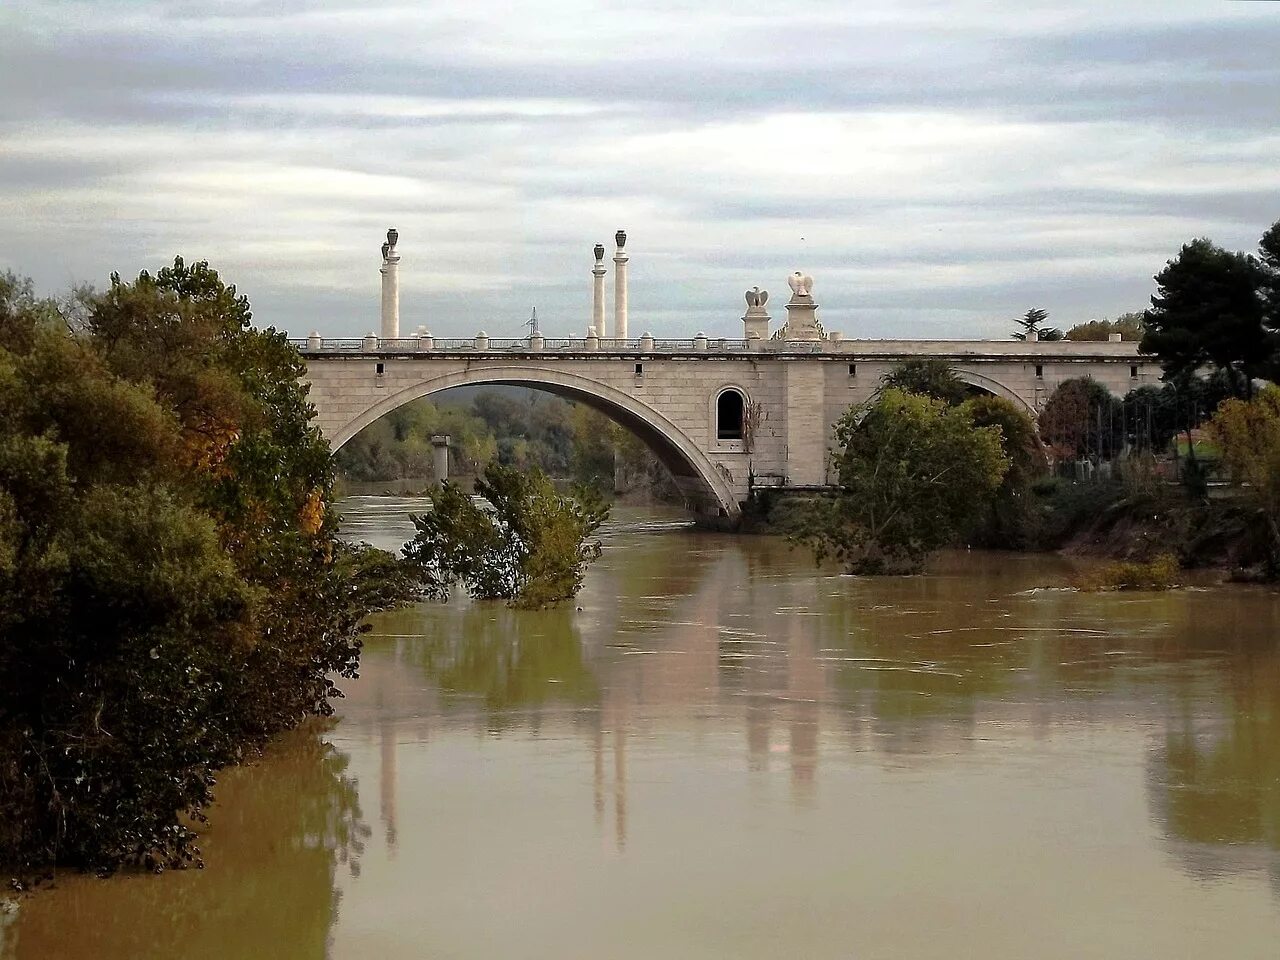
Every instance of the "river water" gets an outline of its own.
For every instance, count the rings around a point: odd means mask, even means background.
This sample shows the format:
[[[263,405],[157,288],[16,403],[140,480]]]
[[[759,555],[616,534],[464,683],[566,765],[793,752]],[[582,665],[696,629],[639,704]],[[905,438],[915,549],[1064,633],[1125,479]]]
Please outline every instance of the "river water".
[[[207,870],[107,879],[65,877],[0,920],[0,956],[7,960],[151,958],[993,958],[1269,958],[1280,956],[1280,596],[1253,588],[1207,586],[1162,594],[1082,595],[1062,588],[1070,571],[1057,557],[965,553],[942,556],[925,576],[896,579],[847,578],[774,540],[697,532],[670,515],[622,511],[607,530],[605,551],[574,606],[534,614],[458,599],[378,616],[336,725],[293,733],[259,762],[223,775],[204,848]],[[392,548],[408,536],[410,500],[361,498],[345,503],[349,534]]]

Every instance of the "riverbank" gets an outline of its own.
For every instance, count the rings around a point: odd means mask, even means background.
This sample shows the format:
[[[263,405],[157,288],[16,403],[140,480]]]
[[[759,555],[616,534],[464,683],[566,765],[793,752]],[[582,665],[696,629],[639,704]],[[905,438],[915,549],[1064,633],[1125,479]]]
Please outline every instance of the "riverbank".
[[[1068,557],[1107,559],[1146,563],[1172,553],[1184,569],[1220,570],[1226,579],[1263,582],[1269,546],[1267,529],[1254,509],[1234,497],[1204,499],[1192,496],[1181,486],[1162,484],[1139,488],[1122,483],[1075,482],[1049,478],[1034,485],[1027,508],[1020,513],[1013,531],[983,528],[973,531],[971,545],[1017,553],[1058,553]],[[788,536],[799,513],[819,494],[789,495],[783,490],[770,490],[755,498],[744,515],[742,533]]]

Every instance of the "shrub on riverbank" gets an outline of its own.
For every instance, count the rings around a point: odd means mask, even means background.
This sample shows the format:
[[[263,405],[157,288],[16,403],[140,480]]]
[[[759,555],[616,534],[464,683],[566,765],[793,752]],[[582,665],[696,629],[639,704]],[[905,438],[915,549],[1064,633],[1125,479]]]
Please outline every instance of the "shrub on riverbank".
[[[38,300],[12,276],[0,276],[0,508],[0,747],[0,862],[24,873],[53,864],[107,871],[122,865],[179,866],[196,857],[195,834],[186,824],[203,820],[217,770],[308,715],[330,713],[331,675],[354,676],[362,617],[411,594],[411,582],[392,556],[338,541],[330,456],[297,377],[304,367],[280,333],[251,329],[248,303],[204,264],[174,266],[61,305]]]
[[[1090,569],[1076,577],[1075,586],[1081,590],[1091,592],[1114,590],[1167,590],[1177,586],[1180,569],[1177,558],[1170,554],[1163,554],[1148,562],[1113,562]]]

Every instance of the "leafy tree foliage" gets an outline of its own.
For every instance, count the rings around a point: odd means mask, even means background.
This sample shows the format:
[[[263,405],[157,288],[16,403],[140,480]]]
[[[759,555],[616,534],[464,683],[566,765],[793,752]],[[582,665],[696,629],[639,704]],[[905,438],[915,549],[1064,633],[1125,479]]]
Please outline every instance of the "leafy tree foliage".
[[[170,268],[80,299],[75,312],[37,301],[12,277],[0,280],[0,495],[0,676],[21,680],[0,685],[0,861],[25,869],[56,863],[106,871],[123,864],[182,865],[197,854],[188,820],[202,820],[217,769],[308,715],[329,713],[334,675],[353,676],[359,652],[359,622],[367,612],[400,601],[413,585],[392,556],[346,546],[336,536],[330,457],[298,379],[302,362],[279,333],[251,329],[248,303],[203,262],[189,266],[179,259]]]
[[[615,493],[615,481],[622,481],[618,492],[640,491],[662,501],[678,502],[682,499],[666,468],[637,437],[592,407],[535,390],[501,390],[465,388],[442,395],[436,403],[425,399],[409,403],[368,426],[336,453],[340,475],[355,481],[434,478],[430,436],[444,433],[451,437],[451,477],[478,477],[490,461],[523,469],[537,469],[553,477],[572,478],[607,495]]]
[[[1222,401],[1231,395],[1231,387],[1226,376],[1220,371],[1210,376],[1183,376],[1171,379],[1160,386],[1146,385],[1133,390],[1124,398],[1122,411],[1129,441],[1136,448],[1157,451],[1166,450],[1178,433],[1189,433],[1207,421]]]
[[[1094,320],[1074,326],[1066,331],[1065,340],[1078,342],[1082,341],[1107,342],[1112,334],[1120,334],[1123,341],[1141,341],[1144,334],[1143,312],[1132,312],[1123,314],[1113,320]]]
[[[1270,533],[1270,549],[1267,563],[1269,576],[1273,579],[1280,577],[1280,388],[1268,385],[1250,401],[1229,399],[1222,403],[1208,427],[1220,446],[1222,457],[1235,478],[1245,483],[1248,498],[1257,506],[1260,515]]]
[[[962,403],[969,395],[969,388],[956,374],[948,362],[940,359],[911,359],[896,365],[881,380],[882,386],[905,392],[930,397],[951,405]]]
[[[1063,332],[1057,328],[1043,326],[1048,318],[1048,312],[1040,308],[1030,308],[1021,318],[1015,318],[1013,322],[1020,328],[1011,335],[1016,340],[1028,340],[1033,332],[1039,341],[1058,341],[1064,338]]]
[[[834,501],[817,503],[794,534],[799,541],[811,546],[819,557],[833,556],[852,572],[871,574],[910,572],[919,569],[930,551],[952,542],[972,525],[1001,484],[1010,464],[1001,447],[1001,430],[996,426],[976,427],[970,409],[889,387],[868,403],[851,408],[837,424],[838,450],[834,457],[841,489]]]
[[[1000,431],[1001,450],[1009,464],[994,497],[989,501],[975,535],[984,545],[1023,549],[1032,547],[1034,519],[1032,508],[1031,488],[1034,481],[1045,473],[1047,467],[1045,454],[1032,419],[1012,402],[1001,397],[984,394],[966,400],[963,407],[978,428],[993,427]]]
[[[1039,415],[1040,436],[1054,457],[1067,460],[1085,457],[1111,459],[1122,449],[1124,444],[1124,421],[1121,411],[1121,402],[1097,381],[1086,377],[1063,381],[1049,397]]]
[[[1266,328],[1263,292],[1267,284],[1267,273],[1258,260],[1246,254],[1229,252],[1201,237],[1186,244],[1155,278],[1159,288],[1144,316],[1145,330],[1140,350],[1158,356],[1167,378],[1190,377],[1207,367],[1225,372],[1236,396],[1251,397],[1253,379],[1268,373],[1275,350],[1275,334]]]
[[[1264,321],[1271,343],[1271,353],[1264,376],[1273,382],[1280,382],[1280,221],[1276,221],[1264,234],[1259,243],[1259,255],[1263,276],[1261,294],[1264,305]]]
[[[478,599],[507,599],[512,606],[538,609],[572,597],[579,591],[586,566],[600,555],[601,545],[593,536],[608,516],[608,509],[595,490],[580,486],[569,495],[559,494],[544,473],[490,464],[475,490],[488,504],[478,503],[449,481],[431,495],[432,511],[412,518],[418,532],[404,551],[430,596],[445,600],[459,581]]]
[[[448,435],[451,439],[451,473],[470,475],[478,474],[486,464],[499,457],[499,445],[485,421],[471,410],[432,402],[424,398],[405,405],[375,421],[350,440],[335,455],[337,470],[347,479],[360,482],[434,478],[434,452],[430,439],[433,435]]]

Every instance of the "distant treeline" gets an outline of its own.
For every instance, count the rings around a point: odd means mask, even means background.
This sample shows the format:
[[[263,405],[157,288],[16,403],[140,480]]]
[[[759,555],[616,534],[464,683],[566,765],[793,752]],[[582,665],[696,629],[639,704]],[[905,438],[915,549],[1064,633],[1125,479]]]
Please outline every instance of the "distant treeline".
[[[423,399],[406,404],[370,425],[337,452],[336,463],[341,476],[352,482],[380,482],[407,479],[434,480],[432,435],[450,436],[450,473],[453,478],[479,476],[489,462],[523,469],[537,468],[553,478],[569,479],[592,486],[603,493],[635,493],[673,501],[680,499],[667,471],[637,438],[594,409],[541,391],[517,387],[458,387],[437,400]]]

